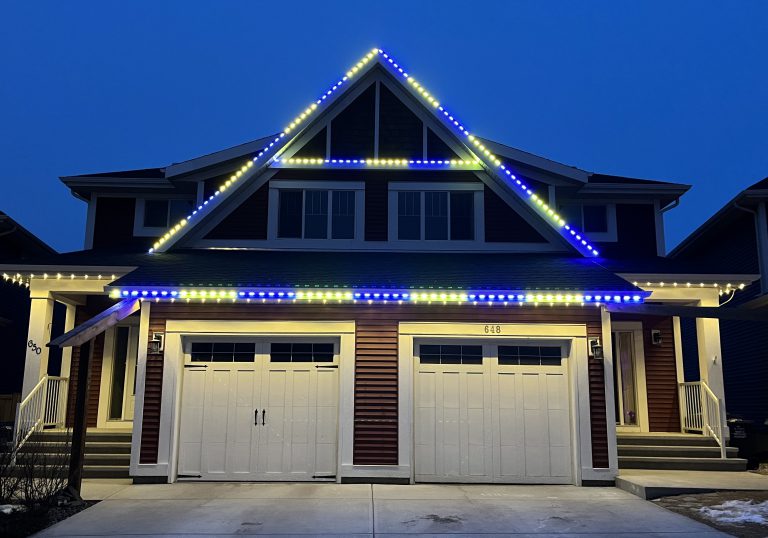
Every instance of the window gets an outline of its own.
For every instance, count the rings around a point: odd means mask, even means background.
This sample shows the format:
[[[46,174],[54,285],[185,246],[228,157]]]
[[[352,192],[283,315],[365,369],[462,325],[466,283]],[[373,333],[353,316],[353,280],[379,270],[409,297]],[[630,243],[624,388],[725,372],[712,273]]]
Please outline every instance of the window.
[[[191,362],[255,362],[256,344],[252,342],[248,343],[218,342],[195,342],[191,344]]]
[[[562,349],[558,346],[498,346],[498,365],[523,365],[546,366],[560,366],[562,359]]]
[[[568,203],[560,205],[560,212],[568,223],[578,228],[589,236],[590,239],[598,241],[617,241],[616,220],[616,208],[615,204],[610,204],[588,203],[583,204],[577,203]]]
[[[420,345],[420,353],[419,357],[422,364],[458,364],[481,365],[483,360],[482,346],[478,345],[425,345]]]
[[[157,234],[159,230],[163,231],[183,218],[187,217],[193,210],[193,202],[189,200],[147,199],[137,199],[134,231],[134,235],[152,235]]]
[[[437,241],[454,240],[473,241],[475,237],[475,215],[476,193],[473,189],[452,191],[448,190],[431,191],[401,190],[397,192],[397,214],[396,219],[398,240],[418,240]]]
[[[332,362],[334,357],[334,343],[272,343],[270,351],[270,362]]]
[[[283,239],[355,239],[356,190],[306,189],[278,189],[278,200],[277,237]]]

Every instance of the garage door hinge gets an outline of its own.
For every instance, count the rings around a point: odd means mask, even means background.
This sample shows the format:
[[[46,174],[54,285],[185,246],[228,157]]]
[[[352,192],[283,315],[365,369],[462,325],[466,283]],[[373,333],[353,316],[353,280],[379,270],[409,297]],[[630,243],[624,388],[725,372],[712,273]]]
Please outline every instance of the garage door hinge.
[[[186,364],[185,363],[184,368],[206,368],[209,366],[205,364]]]
[[[316,368],[333,368],[338,369],[339,366],[337,365],[315,365]]]
[[[194,478],[202,478],[202,475],[178,475],[177,478],[181,479]]]
[[[331,479],[335,480],[337,478],[336,475],[313,475],[312,478],[315,479]]]

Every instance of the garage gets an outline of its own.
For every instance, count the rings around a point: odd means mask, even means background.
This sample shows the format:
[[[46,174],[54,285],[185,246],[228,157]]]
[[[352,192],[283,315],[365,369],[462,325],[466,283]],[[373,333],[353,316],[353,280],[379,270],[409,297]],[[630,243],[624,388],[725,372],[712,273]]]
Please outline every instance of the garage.
[[[573,465],[570,394],[568,378],[569,343],[564,341],[518,340],[476,343],[443,339],[414,342],[414,473],[416,482],[539,483],[573,483]]]
[[[196,340],[184,341],[184,368],[182,385],[178,475],[182,479],[261,481],[311,481],[335,479],[337,464],[338,427],[338,376],[339,342],[328,339],[276,339],[271,341],[225,340]]]

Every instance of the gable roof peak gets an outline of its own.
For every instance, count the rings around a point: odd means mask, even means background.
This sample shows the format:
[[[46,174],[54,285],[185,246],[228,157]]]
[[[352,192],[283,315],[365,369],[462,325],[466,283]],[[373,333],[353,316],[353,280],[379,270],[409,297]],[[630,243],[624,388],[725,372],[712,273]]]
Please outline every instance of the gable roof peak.
[[[398,62],[381,48],[374,48],[366,54],[353,66],[329,89],[300,113],[254,157],[246,162],[240,169],[221,185],[219,190],[190,214],[170,229],[155,242],[150,252],[165,252],[201,221],[204,215],[210,214],[211,208],[219,205],[249,179],[258,175],[278,159],[289,143],[313,123],[309,120],[317,118],[318,112],[326,110],[352,87],[351,81],[358,81],[375,66],[380,65],[386,69],[441,123],[470,154],[477,158],[492,180],[500,187],[520,197],[538,217],[558,233],[576,250],[586,256],[598,256],[599,252],[580,231],[572,227],[522,180],[516,177],[512,170],[502,162],[501,158],[486,145],[482,139],[474,135]]]

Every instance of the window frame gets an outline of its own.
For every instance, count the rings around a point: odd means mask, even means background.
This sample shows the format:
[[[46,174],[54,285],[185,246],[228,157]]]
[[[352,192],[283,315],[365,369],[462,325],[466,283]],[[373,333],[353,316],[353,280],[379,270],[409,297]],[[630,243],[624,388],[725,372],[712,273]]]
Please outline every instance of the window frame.
[[[565,206],[578,206],[578,210],[580,217],[580,221],[575,223],[569,223],[575,226],[588,237],[588,239],[594,242],[618,242],[617,226],[616,203],[604,203],[599,200],[567,200],[562,202],[558,202],[558,208],[562,213]],[[589,206],[606,206],[607,232],[591,232],[584,229],[584,205]]]
[[[170,227],[177,224],[171,221],[172,207],[172,202],[188,202],[190,205],[190,213],[195,209],[195,200],[192,198],[182,198],[163,196],[144,196],[135,198],[135,205],[133,235],[135,237],[156,237],[161,236],[167,232]],[[168,201],[166,226],[156,227],[144,226],[145,207],[146,201],[158,201],[156,200]]]
[[[447,246],[454,246],[458,248],[477,245],[485,243],[484,218],[484,183],[480,182],[413,182],[393,181],[388,184],[388,231],[389,243],[400,246],[411,245],[418,245],[420,249],[428,250],[433,249],[443,249]],[[470,240],[451,239],[451,196],[452,192],[473,192],[473,226],[474,238]],[[448,192],[447,233],[447,239],[425,239],[426,233],[426,192]],[[420,230],[419,239],[399,239],[399,219],[398,206],[399,192],[413,191],[420,192]]]
[[[324,248],[341,247],[363,244],[364,240],[364,228],[365,222],[364,205],[365,183],[360,181],[335,181],[313,180],[300,181],[292,180],[270,180],[269,185],[269,204],[267,237],[269,241],[274,241],[283,246],[312,247]],[[302,209],[301,238],[287,238],[278,236],[279,222],[279,203],[281,190],[302,190]],[[327,238],[322,239],[304,238],[305,230],[305,212],[306,194],[307,190],[327,190],[328,205],[327,216]],[[339,191],[354,191],[355,210],[354,215],[353,235],[352,239],[333,239],[333,193]]]

